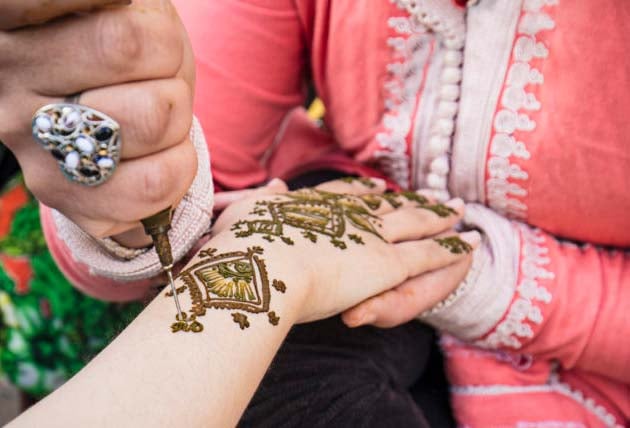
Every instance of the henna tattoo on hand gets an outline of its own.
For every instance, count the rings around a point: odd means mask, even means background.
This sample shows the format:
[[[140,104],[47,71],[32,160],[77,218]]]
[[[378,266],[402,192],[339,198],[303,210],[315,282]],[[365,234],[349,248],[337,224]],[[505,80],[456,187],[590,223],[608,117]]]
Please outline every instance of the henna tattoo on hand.
[[[350,239],[356,243],[360,245],[364,245],[364,242],[361,236],[356,234],[349,234],[348,237]]]
[[[181,287],[176,288],[176,292],[178,295],[184,292],[186,288],[185,286],[181,286]],[[171,291],[167,291],[165,295],[168,297],[173,297],[173,292]]]
[[[435,238],[434,241],[454,254],[470,253],[472,250],[472,246],[458,237],[459,236],[451,236],[453,237],[439,238]]]
[[[207,249],[199,253],[200,261],[180,273],[178,277],[185,285],[178,288],[178,294],[188,289],[192,303],[192,307],[188,314],[184,313],[182,319],[176,316],[176,322],[171,325],[172,332],[192,332],[197,333],[203,331],[203,326],[197,318],[204,316],[208,309],[222,309],[244,311],[254,314],[263,313],[268,313],[269,320],[272,325],[278,325],[280,319],[275,312],[269,312],[271,297],[270,283],[265,263],[261,256],[265,251],[260,247],[253,247],[245,251],[217,254],[217,249]],[[231,313],[234,322],[243,330],[249,327],[250,323],[246,315],[240,312]],[[281,293],[285,293],[287,288],[283,281],[273,280],[272,285],[274,289]],[[164,296],[169,296],[168,291]]]
[[[289,237],[285,235],[285,226],[300,229],[303,237],[316,244],[319,236],[328,236],[332,245],[343,250],[347,248],[345,238],[349,223],[361,231],[369,233],[383,239],[377,230],[378,217],[370,213],[370,204],[364,204],[360,198],[347,195],[331,193],[313,189],[303,189],[284,195],[289,199],[276,199],[256,202],[256,209],[249,214],[254,213],[259,216],[262,211],[269,218],[250,220],[240,220],[233,225],[231,230],[235,232],[235,237],[244,238],[256,234],[262,234],[264,239],[273,243],[277,237],[287,245],[294,245],[294,241]],[[357,233],[346,236],[356,244],[363,244],[363,240]]]
[[[384,202],[396,209],[402,206],[401,198],[416,203],[419,208],[430,210],[440,217],[445,217],[458,213],[454,209],[443,204],[430,202],[427,198],[415,192],[407,191],[392,193],[362,195],[357,197],[307,188],[285,194],[285,199],[277,197],[272,200],[258,201],[250,214],[265,218],[250,220],[241,220],[233,224],[231,229],[237,238],[245,238],[255,234],[261,234],[263,239],[271,243],[278,239],[288,245],[294,245],[293,239],[285,235],[285,226],[301,229],[301,236],[316,244],[320,235],[327,236],[334,247],[344,250],[348,247],[345,237],[359,245],[364,245],[363,237],[355,233],[346,235],[348,222],[359,230],[382,238],[378,231],[380,224],[380,218],[371,212],[379,209]],[[361,179],[350,176],[342,181],[352,182]],[[371,180],[363,179],[372,184]]]
[[[272,287],[276,289],[278,291],[282,293],[285,293],[286,291],[286,286],[284,282],[283,281],[275,280],[274,280],[272,284]]]
[[[182,313],[182,320],[176,314],[176,322],[171,325],[171,329],[174,334],[179,331],[199,333],[199,332],[203,331],[203,325],[196,320],[196,316],[192,314],[189,318],[186,313]]]
[[[457,214],[456,210],[443,204],[437,203],[436,204],[424,205],[420,207],[429,210],[433,212],[440,217],[448,217],[448,216]]]
[[[234,322],[238,324],[239,324],[240,329],[243,330],[250,327],[250,324],[248,320],[247,316],[241,313],[233,313],[232,316]]]
[[[272,325],[277,326],[279,323],[280,318],[276,315],[276,313],[272,311],[268,313],[268,317],[269,321]]]
[[[358,182],[365,186],[366,187],[371,189],[376,187],[376,185],[373,181],[368,178],[364,177],[360,177],[348,176],[350,177],[345,177],[338,179],[341,181],[347,183],[351,183]]]

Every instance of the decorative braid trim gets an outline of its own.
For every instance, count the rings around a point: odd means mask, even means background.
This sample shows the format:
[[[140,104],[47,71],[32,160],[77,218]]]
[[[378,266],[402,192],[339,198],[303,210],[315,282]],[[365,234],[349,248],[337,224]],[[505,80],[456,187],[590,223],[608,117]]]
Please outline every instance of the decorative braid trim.
[[[455,122],[459,106],[459,100],[461,89],[463,53],[465,42],[466,30],[465,15],[461,12],[449,15],[448,11],[441,10],[438,6],[427,0],[393,0],[401,7],[406,9],[422,23],[436,34],[442,49],[442,67],[436,103],[436,116],[430,125],[428,139],[428,170],[419,183],[422,187],[426,187],[432,191],[432,196],[441,202],[450,198],[447,186],[450,169],[450,160],[449,153],[455,128]]]
[[[541,324],[543,320],[542,312],[535,302],[550,303],[553,298],[547,289],[538,282],[542,280],[553,279],[555,275],[543,267],[549,264],[550,260],[546,256],[548,249],[545,245],[545,238],[540,231],[518,223],[513,224],[519,230],[521,241],[521,252],[520,281],[516,288],[516,295],[508,311],[506,316],[486,338],[475,341],[475,345],[486,348],[497,348],[503,346],[515,349],[522,348],[521,339],[533,338],[534,333],[529,323]]]
[[[556,393],[562,395],[571,399],[583,407],[590,413],[599,419],[606,427],[615,428],[624,428],[617,421],[614,415],[607,411],[604,406],[598,404],[591,398],[585,398],[584,394],[580,391],[572,388],[566,383],[561,382],[557,373],[552,373],[547,383],[543,385],[531,385],[527,386],[519,385],[483,385],[451,386],[451,393],[458,395],[476,395],[493,396],[511,394],[546,393]],[[524,422],[518,427],[538,427],[535,422]],[[576,424],[579,422],[571,422],[567,421],[566,423],[571,423]],[[581,425],[566,425],[576,427]],[[559,423],[562,421],[555,421],[554,422]]]
[[[387,68],[390,78],[383,87],[386,93],[384,106],[386,112],[383,119],[384,131],[377,134],[376,139],[380,148],[374,155],[384,172],[403,188],[408,188],[410,184],[410,160],[407,144],[407,138],[412,129],[412,123],[413,113],[416,107],[418,94],[424,79],[424,69],[431,55],[432,47],[431,41],[424,26],[411,17],[390,17],[387,25],[396,33],[386,41],[392,50],[393,63],[388,64]]]
[[[391,0],[395,5],[409,13],[410,17],[391,17],[387,24],[396,31],[396,35],[388,40],[388,45],[394,50],[394,58],[403,60],[389,64],[388,69],[393,78],[384,86],[388,94],[385,103],[386,114],[384,120],[385,131],[375,136],[381,148],[375,155],[380,160],[383,170],[402,187],[407,188],[411,183],[411,164],[407,142],[413,127],[414,112],[418,104],[418,98],[425,76],[425,69],[430,59],[435,53],[435,43],[432,39],[438,40],[444,52],[437,107],[437,118],[431,126],[429,138],[430,151],[432,156],[426,181],[429,188],[434,190],[434,196],[441,200],[448,199],[447,179],[450,168],[448,155],[455,126],[462,75],[461,68],[465,35],[465,24],[464,15],[460,13],[448,18],[442,17],[437,13],[439,7],[430,1],[402,0]],[[428,36],[429,31],[433,33],[434,37]]]
[[[141,248],[137,249],[131,248],[126,247],[118,243],[114,240],[110,238],[104,238],[96,241],[99,243],[111,254],[121,259],[126,260],[132,260],[137,257],[149,251],[149,248]]]
[[[573,421],[547,420],[545,421],[518,421],[515,426],[515,428],[589,428],[581,422]]]
[[[490,154],[487,164],[487,202],[494,209],[513,218],[526,219],[527,207],[520,198],[528,195],[523,182],[529,179],[528,173],[517,164],[510,161],[514,159],[530,160],[531,155],[524,142],[515,140],[514,133],[518,131],[533,131],[537,123],[531,119],[527,112],[541,110],[541,105],[533,93],[529,93],[524,89],[529,85],[541,85],[544,81],[542,73],[537,69],[530,66],[530,61],[539,58],[548,58],[549,52],[543,43],[536,40],[536,33],[555,28],[555,23],[551,17],[542,11],[544,7],[558,4],[558,0],[525,0],[517,31],[517,37],[513,49],[513,62],[509,69],[501,98],[501,107],[496,113],[494,119],[494,135],[490,144]]]
[[[615,416],[607,411],[605,407],[596,403],[594,399],[590,398],[586,398],[582,392],[576,389],[572,388],[569,384],[561,382],[557,373],[552,373],[550,380],[550,384],[554,391],[567,397],[570,398],[581,405],[603,422],[606,427],[617,428],[623,428],[623,426],[617,423]]]

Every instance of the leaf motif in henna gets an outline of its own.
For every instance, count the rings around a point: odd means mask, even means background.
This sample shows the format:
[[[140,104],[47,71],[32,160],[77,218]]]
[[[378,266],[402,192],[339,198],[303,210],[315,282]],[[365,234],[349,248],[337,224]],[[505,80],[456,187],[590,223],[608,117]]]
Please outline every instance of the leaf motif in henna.
[[[447,249],[452,253],[455,254],[470,253],[472,250],[472,246],[457,236],[451,236],[453,237],[439,238],[434,239],[438,244]]]
[[[283,233],[285,225],[302,230],[301,235],[315,244],[318,235],[328,236],[332,245],[341,249],[346,249],[347,245],[343,239],[346,233],[348,222],[362,231],[373,234],[382,239],[372,221],[379,218],[370,213],[370,209],[380,203],[374,198],[361,200],[361,198],[311,189],[304,189],[286,194],[287,200],[258,201],[256,205],[256,210],[265,209],[268,218],[237,222],[233,228],[237,237],[246,237],[256,233],[264,235],[263,239],[273,243],[275,236],[288,245],[294,245],[294,241]],[[391,204],[396,202],[394,197],[384,198]],[[358,244],[359,240],[351,239]]]

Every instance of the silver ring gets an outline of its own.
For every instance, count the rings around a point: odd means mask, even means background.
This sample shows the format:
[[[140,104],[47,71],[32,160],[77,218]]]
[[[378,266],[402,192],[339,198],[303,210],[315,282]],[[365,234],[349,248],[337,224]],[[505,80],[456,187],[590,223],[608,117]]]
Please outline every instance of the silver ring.
[[[120,126],[115,120],[99,111],[80,105],[79,101],[80,93],[66,99],[64,103],[46,105],[38,110],[33,116],[32,125],[32,132],[35,140],[54,156],[65,176],[72,181],[89,186],[97,186],[107,181],[113,174],[120,160],[121,147]]]

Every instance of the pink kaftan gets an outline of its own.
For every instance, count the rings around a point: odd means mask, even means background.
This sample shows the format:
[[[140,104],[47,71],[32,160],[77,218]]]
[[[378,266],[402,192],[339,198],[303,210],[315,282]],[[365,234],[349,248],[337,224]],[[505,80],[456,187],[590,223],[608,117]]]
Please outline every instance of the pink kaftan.
[[[466,221],[484,230],[486,240],[465,283],[450,298],[421,317],[449,334],[442,337],[458,423],[468,427],[575,427],[628,426],[630,418],[630,280],[630,119],[629,77],[630,73],[630,2],[619,0],[580,1],[554,0],[482,0],[463,8],[448,0],[214,0],[206,2],[176,1],[191,36],[198,62],[196,112],[213,158],[213,179],[223,188],[238,188],[324,166],[354,171],[357,164],[376,166],[404,188],[430,188],[438,199],[459,196],[470,202]],[[95,270],[73,259],[68,244],[67,222],[46,212],[44,222],[51,248],[67,275],[89,292],[116,300],[139,295],[143,285],[108,286],[108,280],[88,275]],[[311,77],[327,108],[325,131],[310,123],[301,109],[306,76]]]

